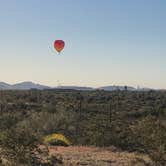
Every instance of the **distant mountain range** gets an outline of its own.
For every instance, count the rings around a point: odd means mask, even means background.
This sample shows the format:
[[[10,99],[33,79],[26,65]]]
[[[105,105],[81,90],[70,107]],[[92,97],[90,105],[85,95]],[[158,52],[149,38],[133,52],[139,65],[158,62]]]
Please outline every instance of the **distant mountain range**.
[[[51,87],[39,84],[38,84],[31,82],[24,82],[11,85],[12,84],[8,84],[4,82],[0,82],[0,90],[25,90],[36,89],[40,90],[47,89],[62,89],[79,90],[85,91],[100,90],[110,91],[121,90],[138,91],[144,91],[153,90],[149,88],[141,88],[137,89],[133,87],[129,86],[114,86],[116,85],[110,86],[105,86],[97,88],[88,87],[72,86],[65,86]]]
[[[95,90],[95,89],[91,87],[87,87],[73,86],[59,86],[55,88],[58,89],[68,89],[73,90],[71,89],[75,90],[79,90],[82,91],[80,90],[84,91],[88,91]]]
[[[4,82],[0,82],[0,89],[5,89],[3,90],[7,89],[10,89],[11,87],[11,85]]]
[[[24,90],[37,89],[41,90],[46,89],[50,89],[50,87],[48,86],[37,84],[36,84],[32,82],[25,82],[14,84],[15,85],[8,84],[4,82],[0,82],[0,89],[3,90]]]

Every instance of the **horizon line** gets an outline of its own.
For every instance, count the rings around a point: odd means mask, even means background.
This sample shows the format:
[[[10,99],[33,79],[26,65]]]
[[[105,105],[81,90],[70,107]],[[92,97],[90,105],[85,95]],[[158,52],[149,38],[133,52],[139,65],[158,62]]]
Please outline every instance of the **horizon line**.
[[[80,87],[91,88],[95,89],[99,88],[112,86],[119,87],[125,87],[125,86],[137,89],[147,89],[158,90],[162,90],[166,89],[166,88],[153,88],[145,86],[139,86],[141,85],[134,86],[127,84],[122,84],[124,85],[118,84],[110,84],[98,86],[93,86],[81,85],[71,84],[61,85],[57,85],[53,86],[44,84],[45,83],[41,83],[34,81],[22,81],[13,83],[9,83],[4,81],[0,81],[0,83],[4,83],[12,86],[17,84],[28,83],[32,83],[38,85],[46,86],[50,88],[70,87]]]

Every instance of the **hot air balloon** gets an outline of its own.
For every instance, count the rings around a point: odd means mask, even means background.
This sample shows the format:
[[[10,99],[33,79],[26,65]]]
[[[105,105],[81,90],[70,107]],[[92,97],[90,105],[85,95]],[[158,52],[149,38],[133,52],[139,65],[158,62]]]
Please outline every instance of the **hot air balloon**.
[[[62,40],[55,40],[54,45],[54,47],[59,54],[63,49],[65,45],[65,42]]]

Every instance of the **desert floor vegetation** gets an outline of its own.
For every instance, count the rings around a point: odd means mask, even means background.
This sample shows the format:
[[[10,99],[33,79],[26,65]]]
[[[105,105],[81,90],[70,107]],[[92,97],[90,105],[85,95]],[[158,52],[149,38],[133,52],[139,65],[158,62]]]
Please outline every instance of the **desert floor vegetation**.
[[[139,163],[144,161],[144,157],[152,161],[152,164],[156,166],[164,166],[166,162],[166,103],[166,91],[114,91],[110,92],[97,90],[98,91],[83,91],[61,90],[33,90],[13,91],[1,91],[0,102],[0,151],[1,163],[5,161],[9,164],[18,166],[23,165],[32,166],[36,163],[40,164],[42,154],[44,159],[44,160],[51,164],[63,164],[67,160],[73,161],[77,155],[81,163],[84,158],[96,162],[100,165],[104,164],[102,157],[97,157],[103,154],[103,156],[116,156],[111,158],[108,157],[107,165],[112,164],[113,158],[118,158],[117,156],[123,154],[127,156],[133,156],[132,159],[135,157],[138,160],[132,160]],[[56,155],[50,156],[49,147],[51,145],[64,145],[69,147],[65,147],[64,152],[59,153],[63,148],[56,150],[57,148],[52,147]],[[83,150],[89,147],[89,152],[85,150],[87,157],[84,157],[83,153],[77,149],[81,146]],[[121,152],[116,152],[105,150],[107,149],[113,146]],[[44,150],[39,148],[39,146],[43,145],[43,138],[45,138],[46,144]],[[70,147],[71,149],[71,153],[68,155]],[[118,159],[125,162],[125,159],[122,157],[124,159]],[[70,154],[73,154],[73,160]],[[140,154],[139,157],[134,154]],[[144,165],[147,164],[145,159]],[[76,147],[76,155],[74,151]],[[89,155],[91,159],[88,159]]]

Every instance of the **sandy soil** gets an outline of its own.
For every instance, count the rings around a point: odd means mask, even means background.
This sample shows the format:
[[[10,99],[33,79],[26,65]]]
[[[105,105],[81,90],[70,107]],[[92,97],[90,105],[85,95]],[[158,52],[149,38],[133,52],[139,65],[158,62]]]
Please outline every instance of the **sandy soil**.
[[[64,166],[143,166],[150,162],[149,158],[147,156],[135,153],[124,152],[118,151],[114,148],[108,148],[106,149],[102,148],[98,148],[81,146],[77,147],[78,146],[62,147],[56,147],[51,146],[50,148],[49,146],[49,153],[52,155],[58,155],[62,157],[63,163]]]

